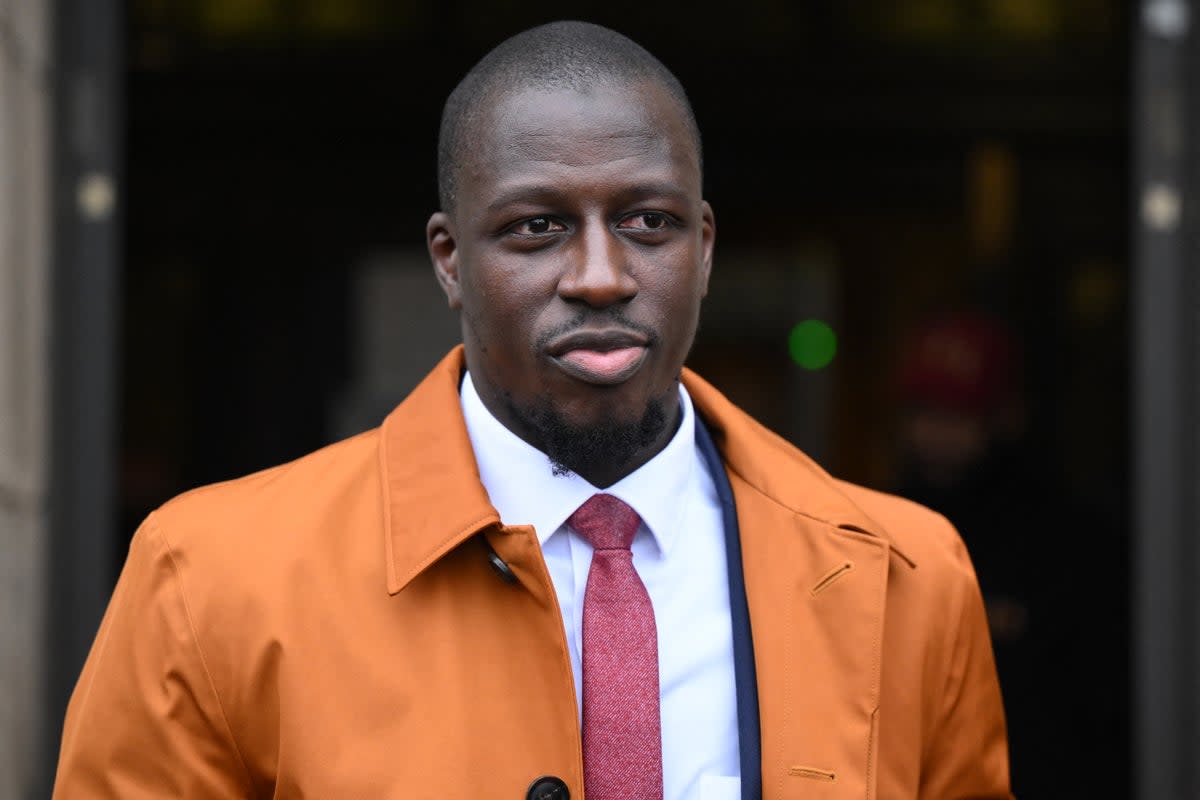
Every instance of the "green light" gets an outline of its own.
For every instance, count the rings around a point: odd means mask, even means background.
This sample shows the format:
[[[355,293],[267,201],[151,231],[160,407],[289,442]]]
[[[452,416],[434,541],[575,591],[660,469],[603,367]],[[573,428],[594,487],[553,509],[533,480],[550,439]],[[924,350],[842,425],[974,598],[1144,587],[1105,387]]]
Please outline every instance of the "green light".
[[[831,327],[821,320],[810,319],[801,322],[792,329],[788,338],[788,346],[791,357],[800,366],[809,370],[818,370],[827,366],[834,358],[837,347],[837,338]]]

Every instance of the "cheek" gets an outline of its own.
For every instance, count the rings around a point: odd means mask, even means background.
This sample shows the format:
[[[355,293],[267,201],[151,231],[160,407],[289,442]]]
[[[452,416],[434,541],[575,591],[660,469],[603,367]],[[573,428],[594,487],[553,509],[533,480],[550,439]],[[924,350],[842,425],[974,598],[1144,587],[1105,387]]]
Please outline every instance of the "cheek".
[[[627,258],[643,291],[654,295],[662,302],[674,304],[688,304],[705,295],[705,270],[702,251],[698,244],[689,238],[677,241],[660,249],[645,251],[633,250],[627,254]]]
[[[464,293],[462,311],[464,322],[464,335],[473,336],[480,348],[494,358],[507,361],[514,361],[513,353],[524,353],[529,351],[543,306],[535,288],[530,286],[527,272],[490,263],[475,266],[464,282]]]
[[[508,307],[529,306],[553,293],[562,267],[558,260],[548,255],[533,255],[508,252],[499,247],[488,247],[473,258],[470,275],[475,293],[488,301]]]
[[[517,317],[521,300],[519,293],[513,290],[518,285],[512,275],[501,267],[485,260],[477,263],[473,263],[464,281],[464,309],[469,309],[474,322],[482,328],[495,327],[499,324],[507,324],[507,320]]]
[[[698,262],[690,262],[688,268],[659,269],[655,274],[661,277],[654,281],[654,285],[646,287],[656,298],[656,304],[663,310],[662,324],[676,330],[694,329],[699,309],[706,292],[703,266]]]

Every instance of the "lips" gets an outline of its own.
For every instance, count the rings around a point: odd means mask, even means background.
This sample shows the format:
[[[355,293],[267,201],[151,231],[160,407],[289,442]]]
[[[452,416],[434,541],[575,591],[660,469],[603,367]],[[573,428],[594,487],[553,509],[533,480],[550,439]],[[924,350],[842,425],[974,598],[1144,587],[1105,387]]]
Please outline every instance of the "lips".
[[[551,360],[566,373],[583,382],[600,386],[610,386],[624,382],[639,370],[648,352],[648,344],[645,337],[637,333],[623,330],[605,330],[601,331],[578,331],[561,338],[552,343],[549,349]]]

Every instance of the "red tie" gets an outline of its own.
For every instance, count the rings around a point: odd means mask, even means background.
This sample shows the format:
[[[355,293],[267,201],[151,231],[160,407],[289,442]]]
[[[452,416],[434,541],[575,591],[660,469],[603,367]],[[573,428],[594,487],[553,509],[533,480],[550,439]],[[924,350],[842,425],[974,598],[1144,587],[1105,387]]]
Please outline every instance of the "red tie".
[[[638,513],[618,498],[607,494],[595,494],[568,519],[568,523],[595,548],[587,580],[583,614],[583,675],[582,726],[585,790],[588,800],[663,800],[658,657],[654,611],[647,591],[633,565],[630,546],[640,521]]]

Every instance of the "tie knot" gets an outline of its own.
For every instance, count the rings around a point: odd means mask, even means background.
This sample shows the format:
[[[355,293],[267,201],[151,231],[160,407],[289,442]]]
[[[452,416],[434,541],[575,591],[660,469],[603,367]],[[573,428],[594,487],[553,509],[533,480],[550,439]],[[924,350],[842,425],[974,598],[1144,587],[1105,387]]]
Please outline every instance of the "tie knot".
[[[614,549],[629,549],[641,519],[634,509],[615,496],[608,494],[596,494],[591,497],[574,512],[567,521],[595,550]]]

